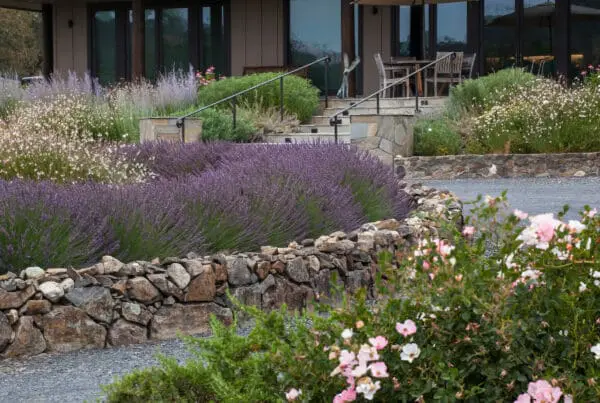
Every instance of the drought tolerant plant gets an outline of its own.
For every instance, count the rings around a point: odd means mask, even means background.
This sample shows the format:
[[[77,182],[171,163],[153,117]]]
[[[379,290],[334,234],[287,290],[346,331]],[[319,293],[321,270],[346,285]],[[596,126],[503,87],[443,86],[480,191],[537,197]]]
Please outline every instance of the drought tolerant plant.
[[[238,335],[234,326],[228,328],[212,318],[213,337],[205,339],[186,338],[194,357],[181,366],[171,359],[164,359],[161,366],[129,375],[105,389],[109,402],[122,402],[134,397],[141,400],[191,400],[196,396],[208,396],[216,401],[312,402],[389,401],[485,401],[550,402],[596,401],[600,398],[599,373],[600,346],[598,301],[600,297],[600,218],[595,210],[587,208],[580,213],[580,220],[564,220],[564,213],[532,216],[517,210],[509,212],[504,196],[477,201],[462,230],[452,227],[448,238],[425,237],[408,251],[398,255],[399,267],[389,266],[389,256],[382,255],[375,289],[380,298],[374,303],[367,303],[365,291],[343,297],[341,306],[316,305],[314,313],[290,314],[284,309],[265,313],[251,307],[240,307],[255,319],[255,326],[247,336]],[[145,380],[147,375],[157,380],[151,387]],[[491,241],[497,248],[488,249]]]
[[[319,106],[319,90],[307,80],[297,76],[291,75],[284,78],[284,107],[287,113],[294,115],[301,121],[308,121]],[[263,73],[229,78],[216,82],[206,87],[200,88],[198,95],[198,102],[202,105],[208,105],[273,78],[277,77],[280,73]],[[280,108],[280,91],[279,80],[248,93],[236,100],[241,103],[245,101],[252,104],[260,104],[266,108]],[[230,108],[227,103],[224,108]]]
[[[441,118],[436,119],[424,119],[417,121],[414,127],[414,154],[420,156],[451,155],[461,154],[462,148],[462,138],[455,126],[457,124],[449,119]]]
[[[74,244],[71,254],[90,257],[108,253],[125,261],[158,257],[183,256],[190,252],[209,253],[225,250],[258,250],[260,246],[271,244],[277,246],[339,230],[352,230],[371,219],[404,218],[411,208],[410,199],[389,169],[376,159],[345,145],[313,144],[276,146],[270,145],[245,145],[226,143],[188,144],[159,143],[150,145],[129,145],[113,150],[115,160],[101,160],[110,175],[117,175],[121,169],[132,169],[130,181],[139,167],[147,183],[114,186],[115,181],[104,180],[111,185],[96,184],[97,177],[85,178],[87,171],[96,174],[96,170],[76,172],[79,176],[76,180],[61,172],[44,171],[39,178],[63,182],[81,181],[87,183],[64,186],[24,182],[18,186],[31,187],[32,194],[60,202],[61,215],[45,208],[45,203],[24,203],[20,215],[27,216],[31,228],[46,228],[48,249],[60,249],[66,238],[54,234],[77,232],[76,224],[81,221],[101,243],[88,250],[86,244]],[[0,256],[6,256],[2,248],[14,248],[14,239],[20,239],[19,253],[0,266],[0,270],[19,270],[32,264],[48,267],[67,264],[78,265],[80,261],[75,259],[70,263],[51,254],[32,256],[26,250],[38,248],[36,240],[25,235],[28,230],[23,226],[11,227],[10,236],[0,240]],[[20,206],[20,200],[13,192],[0,193],[0,202]],[[37,179],[38,171],[32,170],[29,176],[14,176]],[[42,217],[57,217],[57,221],[44,222]],[[61,230],[47,229],[60,224]],[[43,144],[55,145],[51,138]],[[47,166],[56,170],[56,162]],[[68,218],[77,213],[78,220]],[[371,191],[378,197],[368,198]],[[43,147],[39,154],[46,158]]]
[[[451,88],[448,103],[448,112],[453,116],[459,116],[463,114],[478,114],[483,112],[494,106],[502,104],[510,99],[524,88],[526,88],[534,83],[536,79],[535,76],[519,68],[508,68],[479,78],[467,80],[456,86]]]
[[[106,144],[100,145],[91,137],[82,135],[73,137],[58,136],[47,132],[16,132],[0,127],[0,179],[9,180],[18,179],[40,181],[49,181],[61,183],[68,183],[92,181],[113,184],[141,182],[148,179],[152,176],[150,172],[144,165],[132,161],[121,153],[118,146]]]

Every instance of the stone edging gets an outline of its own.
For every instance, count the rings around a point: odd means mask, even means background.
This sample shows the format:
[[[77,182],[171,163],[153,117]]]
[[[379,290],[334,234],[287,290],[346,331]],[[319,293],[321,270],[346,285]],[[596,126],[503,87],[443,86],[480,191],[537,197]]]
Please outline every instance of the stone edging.
[[[210,330],[209,319],[211,314],[229,324],[233,318],[232,306],[226,295],[227,289],[242,302],[266,309],[276,308],[285,303],[292,309],[303,309],[310,300],[329,297],[333,273],[350,293],[365,286],[373,296],[373,277],[379,252],[388,250],[393,253],[415,243],[424,234],[437,233],[439,217],[461,225],[462,205],[452,194],[414,184],[409,190],[417,210],[404,221],[388,220],[367,224],[349,234],[338,232],[314,240],[308,239],[298,244],[294,242],[285,248],[263,247],[260,253],[245,253],[199,257],[191,254],[186,258],[171,258],[149,262],[139,261],[125,264],[110,256],[105,256],[99,264],[83,269],[29,267],[18,275],[10,272],[0,276],[0,357],[7,358],[36,355],[45,352],[66,352],[87,348],[102,348],[175,338],[179,335],[207,334]]]
[[[567,177],[600,176],[600,152],[590,153],[538,154],[521,154],[463,155],[424,157],[404,157],[398,156],[394,159],[397,174],[412,180],[441,179],[482,179],[538,177]]]

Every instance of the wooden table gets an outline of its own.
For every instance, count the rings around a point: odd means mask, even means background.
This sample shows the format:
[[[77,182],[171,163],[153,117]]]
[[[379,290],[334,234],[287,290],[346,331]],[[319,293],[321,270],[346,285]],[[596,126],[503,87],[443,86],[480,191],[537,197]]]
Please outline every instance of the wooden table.
[[[431,60],[392,60],[383,64],[387,67],[407,67],[413,69],[414,72],[425,66],[433,62]],[[423,96],[423,86],[422,71],[418,71],[416,75],[416,91],[418,92],[419,96]]]

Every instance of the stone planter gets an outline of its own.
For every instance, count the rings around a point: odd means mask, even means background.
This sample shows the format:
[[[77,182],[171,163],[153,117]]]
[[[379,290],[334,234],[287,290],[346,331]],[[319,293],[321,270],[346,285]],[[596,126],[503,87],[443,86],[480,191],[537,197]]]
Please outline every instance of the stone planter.
[[[140,120],[139,126],[140,128],[140,142],[157,141],[180,142],[191,143],[200,141],[202,136],[202,120],[189,118],[185,119],[183,128],[177,127],[177,118],[145,118]]]

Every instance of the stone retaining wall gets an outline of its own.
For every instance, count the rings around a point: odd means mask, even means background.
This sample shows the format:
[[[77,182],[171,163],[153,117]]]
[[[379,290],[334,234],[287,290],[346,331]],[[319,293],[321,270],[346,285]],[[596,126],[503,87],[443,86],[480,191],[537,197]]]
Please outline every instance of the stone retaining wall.
[[[466,155],[423,157],[406,157],[396,156],[395,161],[396,172],[401,176],[406,175],[406,179],[421,180],[428,179],[495,178],[544,177],[567,177],[600,176],[600,153],[566,153],[564,154],[519,154],[497,155]]]
[[[226,289],[243,302],[265,309],[278,308],[284,303],[294,310],[304,308],[313,299],[321,300],[330,296],[330,287],[334,274],[350,293],[365,286],[373,296],[373,274],[376,269],[377,257],[381,251],[395,252],[413,243],[425,233],[436,233],[438,216],[458,223],[462,217],[461,205],[452,195],[424,187],[410,187],[409,192],[414,198],[418,213],[403,221],[389,220],[364,225],[359,229],[350,233],[337,232],[314,240],[308,239],[284,248],[263,247],[260,252],[200,257],[190,253],[186,258],[170,258],[148,262],[140,261],[125,264],[110,256],[104,257],[100,263],[85,269],[28,267],[18,275],[10,272],[0,276],[0,357],[7,358],[36,355],[45,352],[66,352],[87,348],[101,348],[174,338],[180,335],[208,334],[211,313],[226,323],[232,322],[234,312],[226,294]]]

